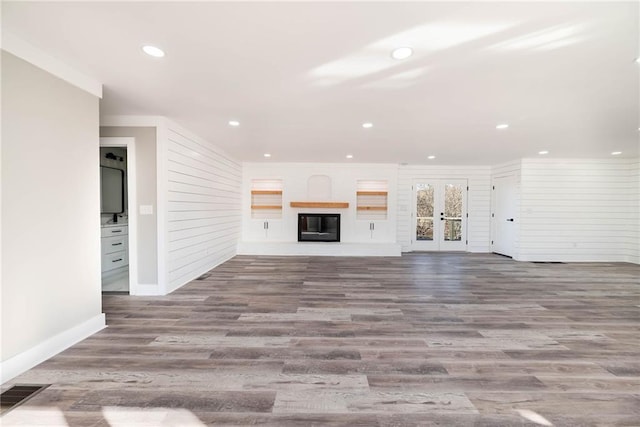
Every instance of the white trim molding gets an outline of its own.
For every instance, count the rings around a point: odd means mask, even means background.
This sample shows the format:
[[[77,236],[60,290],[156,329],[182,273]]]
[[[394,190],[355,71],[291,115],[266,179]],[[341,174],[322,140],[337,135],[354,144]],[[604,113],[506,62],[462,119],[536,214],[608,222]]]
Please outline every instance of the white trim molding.
[[[137,285],[135,295],[132,291],[131,295],[142,296],[161,296],[165,294],[161,293],[158,284],[146,284],[138,283]]]
[[[0,363],[0,383],[4,383],[10,380],[70,347],[75,344],[83,340],[106,327],[105,314],[100,314],[84,322],[58,334],[50,338],[30,349]]]
[[[102,84],[97,80],[75,69],[50,55],[38,48],[10,33],[3,31],[2,38],[2,49],[36,66],[61,79],[99,98],[102,98]]]
[[[342,242],[338,243],[288,242],[255,242],[243,241],[238,243],[238,247],[237,251],[239,255],[299,256],[356,256],[360,257],[371,256],[401,256],[401,245],[396,243],[348,243]]]
[[[160,127],[166,124],[167,119],[163,116],[128,115],[106,115],[100,117],[100,127]]]

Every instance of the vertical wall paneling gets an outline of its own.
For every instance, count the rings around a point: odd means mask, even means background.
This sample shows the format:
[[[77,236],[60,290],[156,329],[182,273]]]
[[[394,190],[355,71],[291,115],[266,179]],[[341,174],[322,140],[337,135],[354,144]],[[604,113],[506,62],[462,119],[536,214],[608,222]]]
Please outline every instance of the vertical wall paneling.
[[[522,159],[521,196],[520,260],[532,261],[631,261],[637,256],[638,238],[638,205],[637,160],[621,159],[593,160],[579,159]]]
[[[166,158],[165,176],[159,176],[165,184],[164,194],[166,198],[166,217],[163,221],[166,225],[166,250],[166,293],[172,291],[235,255],[241,228],[241,165],[211,144],[191,134],[174,123],[167,121],[164,153]]]
[[[412,185],[415,180],[444,179],[467,179],[469,184],[469,190],[467,195],[468,227],[467,237],[468,241],[467,251],[472,252],[490,252],[490,190],[491,168],[483,166],[431,166],[417,165],[415,166],[400,166],[398,176],[398,196],[397,203],[398,207],[397,236],[398,241],[402,246],[402,251],[410,251],[413,232],[413,225],[411,216],[413,199]]]

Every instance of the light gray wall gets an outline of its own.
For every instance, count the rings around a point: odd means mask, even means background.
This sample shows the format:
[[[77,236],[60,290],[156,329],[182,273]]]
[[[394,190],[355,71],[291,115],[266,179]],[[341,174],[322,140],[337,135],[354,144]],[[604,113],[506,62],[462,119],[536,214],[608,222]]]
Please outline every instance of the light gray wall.
[[[1,217],[2,243],[1,357],[3,361],[30,350],[51,338],[101,315],[99,199],[98,136],[99,99],[6,52],[2,52],[2,158],[1,175],[2,213]]]
[[[157,131],[155,127],[100,127],[100,137],[134,137],[136,149],[136,174],[138,206],[143,205],[153,205],[153,215],[140,215],[138,207],[130,207],[130,215],[136,214],[138,219],[138,283],[143,284],[158,284],[157,241],[158,228],[157,223],[157,163],[156,159]]]

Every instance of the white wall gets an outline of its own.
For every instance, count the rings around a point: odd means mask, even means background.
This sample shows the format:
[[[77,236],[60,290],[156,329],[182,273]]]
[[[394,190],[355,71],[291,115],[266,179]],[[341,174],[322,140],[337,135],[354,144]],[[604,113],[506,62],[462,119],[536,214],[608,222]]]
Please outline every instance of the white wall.
[[[440,166],[413,165],[409,166],[400,166],[398,174],[398,211],[397,234],[398,241],[402,246],[402,251],[410,251],[413,232],[413,224],[411,216],[413,199],[411,186],[415,180],[444,179],[467,179],[469,187],[467,203],[467,209],[469,216],[467,226],[467,238],[468,242],[467,251],[472,252],[489,252],[490,238],[490,207],[491,199],[490,190],[491,168],[482,166],[478,167],[460,166]]]
[[[138,283],[145,287],[157,288],[158,280],[158,258],[157,245],[158,225],[157,182],[157,163],[156,159],[157,141],[157,128],[152,126],[104,126],[100,128],[100,137],[134,137],[136,146],[136,193],[138,205],[153,206],[153,213],[141,215],[137,207],[131,208],[130,215],[137,214],[138,240],[137,244],[138,274]]]
[[[2,342],[0,346],[2,365],[2,382],[103,327],[105,318],[101,313],[99,175],[98,98],[10,54],[2,52],[2,217],[2,308],[1,313]]]
[[[528,261],[637,261],[638,251],[638,160],[612,159],[603,160],[561,159],[523,159],[521,176],[520,249],[518,259]]]
[[[242,209],[243,227],[242,240],[246,242],[259,241],[282,242],[297,242],[298,213],[341,213],[341,243],[396,243],[396,209],[397,165],[375,164],[264,163],[243,163],[243,170]],[[270,219],[270,235],[266,237],[263,227],[263,218],[251,218],[251,182],[255,179],[277,179],[283,182],[282,209],[282,219]],[[373,236],[369,229],[369,224],[372,220],[356,219],[357,180],[388,180],[387,208],[387,220],[375,220],[376,226]],[[314,200],[308,195],[307,186],[309,178],[314,175],[327,175],[331,180],[331,200]],[[344,209],[324,208],[290,208],[291,201],[320,201],[349,202],[349,207]],[[304,244],[309,247],[313,245]]]
[[[162,135],[160,164],[167,173],[159,174],[164,195],[159,199],[166,204],[164,227],[166,233],[163,237],[166,256],[166,293],[170,292],[235,255],[241,229],[241,165],[212,144],[197,137],[174,123],[167,121],[167,126]]]

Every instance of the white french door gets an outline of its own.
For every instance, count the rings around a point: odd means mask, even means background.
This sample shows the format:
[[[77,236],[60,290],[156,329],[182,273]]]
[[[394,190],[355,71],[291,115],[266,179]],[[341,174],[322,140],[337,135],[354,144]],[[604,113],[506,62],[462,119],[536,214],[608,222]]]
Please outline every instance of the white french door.
[[[467,179],[434,179],[413,181],[413,205],[412,214],[413,220],[412,250],[437,251],[464,251],[467,247]]]

